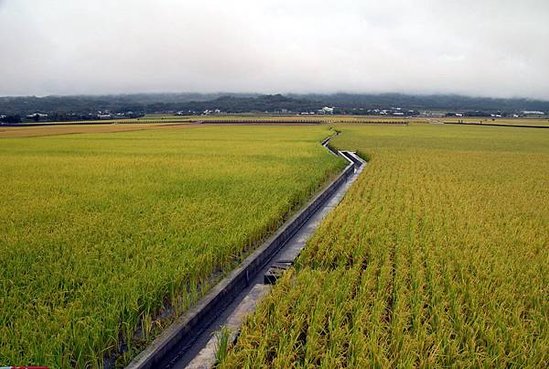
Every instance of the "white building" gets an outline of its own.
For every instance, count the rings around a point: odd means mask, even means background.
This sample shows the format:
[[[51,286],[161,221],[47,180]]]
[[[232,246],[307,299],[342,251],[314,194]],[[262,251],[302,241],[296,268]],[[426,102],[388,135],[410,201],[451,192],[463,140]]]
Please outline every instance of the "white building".
[[[28,119],[41,118],[47,118],[48,116],[48,114],[45,114],[37,112],[36,113],[30,114],[26,116]]]
[[[334,107],[324,107],[318,111],[320,112],[318,113],[325,114],[333,114],[334,110]]]

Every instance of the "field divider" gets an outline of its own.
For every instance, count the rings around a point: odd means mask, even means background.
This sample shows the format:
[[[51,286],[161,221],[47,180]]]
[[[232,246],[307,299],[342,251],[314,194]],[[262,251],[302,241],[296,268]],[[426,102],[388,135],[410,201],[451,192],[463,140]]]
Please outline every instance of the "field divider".
[[[303,226],[340,188],[355,172],[364,162],[350,159],[353,155],[337,152],[340,156],[346,159],[349,163],[335,179],[322,190],[300,210],[288,220],[270,237],[246,258],[243,262],[216,285],[190,309],[165,330],[146,348],[132,360],[126,369],[170,368],[210,325],[214,322],[242,291],[249,287],[251,282],[265,269],[273,258]],[[331,152],[335,152],[329,145],[329,140],[338,133],[321,142],[323,146]]]

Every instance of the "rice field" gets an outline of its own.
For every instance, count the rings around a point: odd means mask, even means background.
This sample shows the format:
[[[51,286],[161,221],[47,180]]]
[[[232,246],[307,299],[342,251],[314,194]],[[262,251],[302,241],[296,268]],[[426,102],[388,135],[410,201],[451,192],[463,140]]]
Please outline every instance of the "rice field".
[[[294,269],[288,272],[245,324],[235,346],[225,355],[221,368],[547,368],[549,360],[549,131],[515,128],[411,125],[407,127],[363,127],[340,125],[342,134],[332,141],[335,147],[359,151],[370,162],[342,202],[325,220],[301,254]]]
[[[78,123],[80,124],[67,125],[59,124],[48,126],[14,127],[0,127],[0,138],[14,138],[46,136],[93,133],[109,133],[163,128],[170,127],[191,128],[184,123],[178,124],[155,124],[147,123],[133,124],[129,123],[121,124],[116,123],[102,124],[92,124]]]
[[[0,306],[0,365],[47,365],[54,369],[118,367],[126,362],[176,316],[193,304],[215,283],[239,263],[263,239],[346,164],[328,153],[318,143],[331,132],[325,127],[198,127],[194,126],[122,132],[81,131],[62,134],[57,127],[39,127],[41,137],[0,138]],[[46,129],[53,129],[56,135],[47,135]]]

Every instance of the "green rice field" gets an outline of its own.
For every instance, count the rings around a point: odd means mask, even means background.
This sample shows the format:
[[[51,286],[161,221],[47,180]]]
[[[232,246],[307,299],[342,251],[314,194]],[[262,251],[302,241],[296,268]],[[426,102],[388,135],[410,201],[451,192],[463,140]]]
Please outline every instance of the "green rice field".
[[[100,368],[114,359],[114,354],[124,349],[125,354],[118,358],[117,365],[125,363],[177,315],[184,311],[233,268],[292,213],[344,167],[345,162],[329,154],[318,142],[332,133],[325,127],[195,127],[170,127],[124,132],[64,132],[62,127],[52,127],[56,134],[50,137],[46,128],[30,129],[36,137],[23,137],[26,131],[20,128],[15,138],[0,137],[0,307],[0,365],[47,365],[53,368]]]
[[[288,272],[245,324],[235,346],[231,348],[218,367],[225,368],[547,368],[549,358],[549,131],[537,129],[423,125],[396,127],[340,125],[342,134],[331,142],[341,149],[356,150],[370,162],[342,202],[325,220],[301,254],[294,269]]]

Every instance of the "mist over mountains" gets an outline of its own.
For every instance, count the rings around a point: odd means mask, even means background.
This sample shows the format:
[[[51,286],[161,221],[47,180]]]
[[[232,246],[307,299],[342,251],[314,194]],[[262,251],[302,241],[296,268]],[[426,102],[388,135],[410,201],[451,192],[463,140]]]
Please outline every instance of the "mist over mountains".
[[[172,113],[179,112],[199,114],[206,110],[217,110],[227,113],[262,112],[279,112],[294,113],[319,109],[325,106],[337,107],[339,112],[346,113],[370,109],[382,109],[396,107],[421,111],[455,111],[518,112],[526,110],[549,112],[549,101],[519,98],[510,99],[462,96],[458,95],[414,95],[390,93],[384,94],[350,94],[346,93],[326,94],[280,94],[270,95],[234,93],[162,93],[150,94],[101,95],[46,96],[42,97],[0,97],[0,114],[11,115],[17,114],[22,115],[32,114],[38,112],[63,114],[74,113],[78,114],[95,113],[99,111],[153,113]]]

